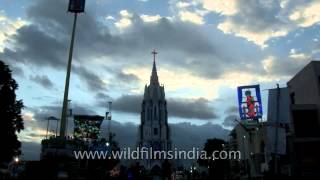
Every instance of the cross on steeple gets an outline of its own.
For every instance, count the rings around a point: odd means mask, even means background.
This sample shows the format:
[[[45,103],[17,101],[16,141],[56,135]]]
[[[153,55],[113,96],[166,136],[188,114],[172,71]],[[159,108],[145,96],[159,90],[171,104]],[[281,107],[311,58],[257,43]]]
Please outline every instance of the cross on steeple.
[[[152,52],[153,56],[153,61],[155,62],[156,55],[159,53],[154,49]]]

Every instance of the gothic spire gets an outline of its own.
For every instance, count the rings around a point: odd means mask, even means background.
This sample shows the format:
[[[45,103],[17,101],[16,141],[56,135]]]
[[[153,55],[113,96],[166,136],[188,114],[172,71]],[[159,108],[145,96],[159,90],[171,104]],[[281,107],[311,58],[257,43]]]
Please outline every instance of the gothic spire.
[[[157,50],[153,50],[152,52],[153,56],[153,63],[152,74],[150,80],[150,84],[154,83],[159,84],[158,79],[156,65],[156,54],[157,54],[159,53],[155,51]]]

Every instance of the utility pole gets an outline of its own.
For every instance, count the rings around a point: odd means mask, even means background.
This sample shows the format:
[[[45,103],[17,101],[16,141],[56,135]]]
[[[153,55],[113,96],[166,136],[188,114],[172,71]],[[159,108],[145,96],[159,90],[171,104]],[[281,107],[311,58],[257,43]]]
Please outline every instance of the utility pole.
[[[48,139],[48,135],[49,125],[49,118],[47,118],[47,123],[46,134],[45,139]]]
[[[248,135],[248,137],[247,138],[245,134],[243,137],[240,138],[243,138],[243,146],[244,154],[245,162],[244,160],[246,172],[248,175],[248,179],[251,179],[251,168],[250,164],[251,156],[250,149],[251,145],[250,141],[251,137],[251,130],[241,123],[239,120],[235,119],[234,120],[235,122],[239,122],[238,123],[244,130]],[[247,150],[248,152],[248,153],[246,152]],[[248,148],[245,147],[247,146]],[[247,156],[248,158],[245,157]]]
[[[63,103],[62,111],[61,116],[60,132],[59,136],[64,138],[66,133],[67,114],[68,100],[69,86],[72,63],[73,49],[74,44],[75,34],[77,19],[77,14],[80,13],[84,12],[85,2],[85,0],[70,0],[69,3],[68,11],[72,13],[74,13],[74,18],[72,32],[70,46],[69,51],[69,55],[68,60],[66,77],[65,82],[64,96]]]
[[[278,83],[277,85],[277,90],[276,107],[276,114],[275,131],[275,139],[274,150],[275,152],[274,157],[274,174],[278,174],[278,128],[280,128],[279,123],[279,119],[280,111],[279,113],[280,107],[280,88]]]

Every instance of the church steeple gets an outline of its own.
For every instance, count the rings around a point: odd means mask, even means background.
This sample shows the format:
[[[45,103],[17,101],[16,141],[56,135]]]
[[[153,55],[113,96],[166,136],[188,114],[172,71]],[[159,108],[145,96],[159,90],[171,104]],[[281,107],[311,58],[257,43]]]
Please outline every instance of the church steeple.
[[[157,50],[153,50],[152,52],[153,56],[153,65],[152,72],[150,80],[150,84],[155,84],[153,83],[158,84],[159,84],[157,72],[156,65],[156,54],[157,54],[159,53],[155,51]]]
[[[144,97],[141,106],[141,123],[139,127],[139,134],[138,147],[141,148],[145,147],[150,148],[154,150],[161,151],[169,151],[171,148],[171,137],[168,122],[167,103],[166,103],[164,87],[159,85],[156,64],[156,56],[157,52],[154,50],[152,51],[153,57],[153,66],[151,75],[150,80],[150,84],[145,86]],[[155,159],[144,159],[139,162],[143,165],[148,169],[152,169],[156,165],[160,167],[164,161]]]

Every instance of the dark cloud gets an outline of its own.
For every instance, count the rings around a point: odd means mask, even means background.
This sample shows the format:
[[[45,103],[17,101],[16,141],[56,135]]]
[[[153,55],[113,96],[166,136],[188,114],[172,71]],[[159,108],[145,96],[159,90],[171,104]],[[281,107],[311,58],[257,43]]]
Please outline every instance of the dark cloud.
[[[226,127],[233,127],[238,123],[234,120],[236,119],[239,119],[239,116],[235,115],[228,115],[224,120],[223,125]]]
[[[218,118],[215,112],[215,109],[209,105],[209,101],[205,99],[201,98],[194,100],[181,99],[177,99],[169,98],[168,100],[167,98],[168,113],[169,117],[175,117],[191,119],[195,119],[210,120]],[[140,113],[141,109],[142,97],[142,95],[125,95],[113,100],[113,109],[116,110],[123,112],[134,113]]]
[[[66,63],[67,53],[67,46],[64,44],[67,42],[60,41],[56,38],[48,34],[42,30],[38,26],[31,24],[18,29],[16,34],[11,38],[15,41],[14,45],[18,48],[14,49],[5,48],[3,53],[0,54],[4,60],[9,61],[31,65],[42,66],[49,66],[53,68],[59,68],[63,67]]]
[[[201,149],[202,149],[204,144],[206,140],[210,138],[214,138],[227,139],[229,131],[216,124],[208,123],[201,125],[195,125],[188,123],[180,123],[176,124],[170,124],[170,128],[172,135],[172,140],[174,144],[175,147],[182,149],[192,149],[192,147],[197,147]],[[188,138],[185,137],[187,136]]]
[[[52,86],[54,86],[52,82],[48,77],[49,76],[44,75],[40,76],[41,75],[36,75],[34,76],[30,76],[30,80],[34,81],[34,82],[39,84],[45,88],[50,89],[54,87]]]
[[[201,149],[203,148],[203,146],[207,139],[212,138],[216,138],[227,139],[229,131],[223,128],[219,125],[209,123],[202,125],[193,125],[189,123],[180,123],[176,124],[170,124],[171,137],[173,145],[173,147],[183,150],[192,150],[193,147]],[[127,147],[136,148],[138,130],[138,126],[132,123],[120,123],[116,121],[111,121],[111,131],[116,134],[115,139],[119,144],[120,148],[129,148]],[[39,159],[40,148],[40,144],[36,143],[22,142],[22,150],[25,159],[30,160],[35,160]],[[104,121],[101,128],[101,133],[102,137],[107,137],[108,129],[108,121]],[[188,138],[185,138],[187,134]]]
[[[132,74],[128,73],[130,74],[127,74],[123,72],[119,72],[117,73],[116,74],[115,78],[118,82],[119,81],[126,83],[136,83],[140,80],[139,79],[136,75]]]
[[[111,100],[111,97],[105,93],[101,92],[100,92],[95,95],[97,96],[95,96],[98,101],[101,100],[109,100],[107,99]]]
[[[39,121],[44,120],[46,120],[48,117],[53,116],[59,118],[60,118],[61,114],[62,107],[62,103],[60,108],[59,105],[55,106],[49,106],[51,105],[36,107],[29,107],[28,109],[32,111],[34,114],[34,119]]]
[[[239,0],[237,3],[238,9],[239,7],[238,12],[236,16],[232,16],[229,20],[233,23],[238,25],[242,27],[248,27],[251,31],[256,32],[263,32],[270,29],[277,30],[283,28],[287,25],[285,21],[281,18],[280,13],[281,9],[279,1],[271,1],[267,2],[263,1],[259,1],[249,0],[251,1],[243,0]]]
[[[90,60],[94,59],[98,59],[106,64],[111,63],[117,63],[123,66],[138,65],[145,65],[150,63],[145,59],[150,59],[149,51],[153,48],[157,48],[160,53],[159,57],[164,64],[169,68],[180,68],[190,70],[194,74],[206,77],[213,78],[217,77],[227,70],[234,69],[246,68],[247,59],[253,60],[257,55],[250,50],[244,50],[238,51],[237,48],[227,48],[229,45],[226,39],[221,39],[221,33],[214,33],[210,35],[199,26],[178,21],[174,22],[163,17],[158,23],[144,23],[138,15],[134,15],[132,26],[127,29],[120,34],[114,33],[110,33],[109,28],[102,23],[98,21],[94,12],[94,8],[88,6],[86,13],[79,15],[77,27],[75,46],[74,53],[75,64],[90,64]],[[21,62],[21,63],[39,66],[49,66],[55,68],[62,68],[66,64],[69,45],[71,28],[73,15],[66,13],[67,2],[62,0],[51,1],[49,0],[38,1],[32,6],[27,9],[27,15],[31,24],[22,27],[12,39],[15,49],[5,48],[3,53],[0,56],[9,61]],[[136,80],[136,77],[129,74],[115,74],[119,78],[123,78],[127,80]]]
[[[151,59],[147,50],[151,50],[151,48],[156,47],[159,52],[158,59],[162,64],[166,64],[167,68],[173,69],[178,68],[187,69],[197,75],[213,78],[219,76],[223,71],[227,69],[227,66],[223,66],[228,62],[231,62],[235,58],[224,52],[224,42],[216,42],[207,37],[208,36],[200,27],[188,23],[178,22],[173,22],[165,18],[160,19],[158,23],[145,23],[141,22],[141,19],[137,18],[132,27],[129,28],[121,37],[125,44],[118,47],[121,50],[133,54],[133,61],[138,64],[144,64],[149,62],[144,59]],[[125,48],[128,45],[135,45],[132,49]],[[136,56],[140,57],[142,58],[134,58]]]
[[[239,37],[245,38],[249,41],[253,41],[260,46],[266,45],[270,45],[267,51],[270,51],[261,56],[251,57],[250,60],[241,60],[239,63],[242,70],[253,73],[266,76],[270,75],[275,76],[291,76],[298,72],[299,69],[306,65],[309,60],[306,58],[304,62],[302,61],[299,62],[282,54],[288,47],[288,41],[294,41],[295,38],[289,36],[294,36],[290,33],[297,29],[297,24],[293,23],[289,18],[292,13],[310,3],[308,0],[294,1],[289,1],[285,2],[274,0],[269,1],[251,0],[237,0],[236,5],[237,13],[230,15],[225,15],[223,21],[218,26],[221,30],[225,30],[229,33]],[[270,54],[270,52],[274,54],[275,61],[273,62],[273,66],[266,71],[263,67],[262,60],[266,59]],[[238,48],[244,50],[248,47],[258,53],[260,51],[247,45]],[[269,43],[268,40],[274,40],[278,43]],[[280,46],[283,49],[281,53],[277,52]],[[244,63],[251,67],[244,68],[242,63]],[[248,53],[244,51],[240,57]],[[279,40],[279,38],[288,36],[285,38]],[[232,67],[230,69],[236,69],[238,68]],[[265,42],[258,41],[260,40],[265,40]],[[230,64],[234,64],[233,60]],[[287,5],[281,8],[285,4]],[[282,57],[276,57],[278,55]]]
[[[235,126],[237,122],[236,123],[235,119],[239,119],[239,114],[238,116],[239,110],[237,106],[231,106],[227,108],[224,112],[226,114],[226,118],[225,116],[223,123],[221,124],[226,127],[231,127],[231,128]]]
[[[133,14],[132,25],[121,33],[111,33],[106,25],[99,20],[94,7],[87,3],[86,13],[79,15],[77,27],[74,51],[74,64],[89,65],[91,60],[96,60],[103,64],[116,64],[121,67],[151,64],[146,60],[151,59],[149,52],[153,48],[157,48],[159,52],[158,58],[165,68],[187,70],[195,75],[211,79],[219,78],[221,74],[235,70],[250,72],[257,74],[266,75],[271,72],[264,71],[261,61],[266,55],[257,47],[251,46],[236,38],[231,38],[219,31],[214,29],[209,33],[203,27],[179,21],[172,21],[164,17],[158,23],[144,23],[137,14]],[[46,0],[37,0],[32,7],[27,8],[27,17],[31,24],[22,27],[11,39],[14,48],[5,48],[3,53],[0,53],[0,58],[12,63],[17,62],[35,66],[49,66],[55,68],[64,68],[67,60],[71,29],[73,18],[72,14],[66,12],[67,6],[67,1],[59,0],[54,1]],[[244,29],[257,34],[268,31],[272,32],[284,30],[290,28],[283,12],[278,1],[252,1],[240,0],[237,4],[238,14],[226,17],[226,21],[230,22],[240,29]],[[285,59],[275,63],[272,71],[272,75],[291,75],[307,63],[296,63],[289,59]],[[135,82],[137,78],[129,74],[123,74],[120,68],[118,71],[111,71],[116,78],[120,79],[119,83],[125,84],[126,81]],[[294,3],[288,2],[289,9],[293,9],[301,3]]]
[[[233,114],[238,113],[238,109],[239,110],[237,106],[232,106],[228,108],[225,110],[226,115],[227,114]]]
[[[100,77],[94,73],[85,68],[81,66],[75,68],[74,71],[81,79],[82,80],[86,83],[89,90],[95,92],[101,92],[106,91],[106,85]]]
[[[140,113],[141,109],[141,105],[143,96],[141,95],[124,95],[114,100],[113,101],[113,109],[118,111],[132,113]]]
[[[200,98],[195,100],[177,99],[169,99],[167,100],[168,106],[168,110],[169,116],[172,116],[184,118],[192,118],[206,120],[210,120],[218,118],[215,112],[215,109],[209,105],[209,101],[203,98]]]
[[[51,105],[35,107],[28,107],[28,111],[29,110],[34,113],[34,119],[39,121],[44,120],[45,120],[49,117],[52,116],[56,117],[60,119],[62,108],[62,102],[60,107],[60,104],[56,105]],[[94,111],[89,109],[89,107],[75,103],[71,102],[71,107],[72,105],[73,114],[83,114],[94,115],[97,113]]]
[[[288,59],[290,58],[285,59],[281,59],[275,58],[273,62],[272,66],[269,72],[270,74],[274,74],[288,76],[292,76],[296,74],[301,70],[303,69],[303,67],[307,65],[311,60],[312,59],[299,59],[301,60],[293,59]]]
[[[138,127],[136,124],[130,123],[122,123],[115,121],[112,120],[110,125],[111,129],[112,132],[116,134],[115,139],[119,144],[120,147],[123,148],[129,147],[134,148],[136,147],[137,139],[136,139],[138,136]],[[111,121],[104,121],[101,127],[101,132],[104,137],[107,137],[108,131],[108,123]]]

